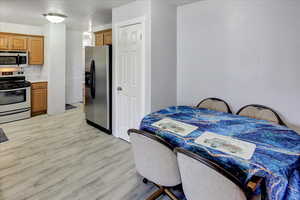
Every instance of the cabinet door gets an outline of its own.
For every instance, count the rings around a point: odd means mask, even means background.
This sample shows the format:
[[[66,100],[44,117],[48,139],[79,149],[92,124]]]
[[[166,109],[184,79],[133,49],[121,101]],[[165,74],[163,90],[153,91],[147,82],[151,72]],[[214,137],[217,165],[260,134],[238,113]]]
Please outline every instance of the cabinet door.
[[[9,48],[9,39],[8,35],[0,34],[0,49],[4,50],[8,50]]]
[[[15,50],[27,50],[27,37],[19,36],[10,36],[10,49]]]
[[[43,37],[31,37],[28,39],[29,47],[28,45],[29,57],[29,64],[32,65],[43,65],[44,63],[44,41]]]
[[[101,32],[97,32],[99,33],[95,33],[95,45],[98,46],[103,46],[104,44],[104,39],[103,41],[104,37],[104,34]]]
[[[32,113],[33,115],[37,113],[42,113],[47,111],[47,89],[35,89],[33,90],[32,91],[32,95],[31,99],[32,103]]]
[[[112,43],[112,31],[111,30],[109,31],[104,32],[104,45],[111,45]]]

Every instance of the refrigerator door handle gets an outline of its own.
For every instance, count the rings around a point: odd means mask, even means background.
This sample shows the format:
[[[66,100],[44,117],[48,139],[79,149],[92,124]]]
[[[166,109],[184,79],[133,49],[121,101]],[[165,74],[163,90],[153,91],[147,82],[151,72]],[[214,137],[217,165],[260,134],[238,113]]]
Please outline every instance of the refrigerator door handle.
[[[86,87],[90,88],[90,72],[85,72],[85,83]]]
[[[90,74],[91,72],[90,81],[90,88],[91,96],[94,100],[95,98],[95,93],[96,87],[95,89],[96,84],[94,83],[96,83],[95,76],[95,61],[93,60],[91,61],[91,65]]]
[[[107,88],[106,87],[107,93],[107,99],[106,97],[107,105],[106,111],[107,125],[106,125],[109,129],[111,128],[110,125],[110,119],[111,121],[110,116],[110,105],[111,107],[110,102],[111,104],[110,99],[110,92],[111,94],[110,87],[111,89],[110,82],[110,70],[109,61],[110,63],[109,56],[109,50],[107,47],[106,54],[107,52],[106,59],[106,70],[107,84],[106,82]]]

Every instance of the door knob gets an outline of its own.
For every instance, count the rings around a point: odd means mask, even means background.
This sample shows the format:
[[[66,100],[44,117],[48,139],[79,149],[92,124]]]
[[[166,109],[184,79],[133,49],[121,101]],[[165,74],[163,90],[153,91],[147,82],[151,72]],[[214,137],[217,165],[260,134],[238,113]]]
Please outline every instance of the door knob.
[[[117,87],[117,91],[122,91],[123,90],[122,87],[118,86],[120,87]]]

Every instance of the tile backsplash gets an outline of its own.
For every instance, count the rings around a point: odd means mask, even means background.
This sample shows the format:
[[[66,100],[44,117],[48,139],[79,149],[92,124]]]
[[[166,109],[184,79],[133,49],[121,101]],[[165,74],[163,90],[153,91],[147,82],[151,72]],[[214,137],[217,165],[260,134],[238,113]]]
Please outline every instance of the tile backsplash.
[[[30,66],[30,65],[28,66],[23,68],[24,74],[25,75],[27,80],[32,81],[47,81],[47,75],[46,71],[43,66]]]
[[[9,76],[25,76],[27,81],[37,82],[42,81],[46,81],[48,80],[48,76],[47,69],[45,66],[31,65],[26,66],[28,67],[18,68],[0,68],[0,77]]]

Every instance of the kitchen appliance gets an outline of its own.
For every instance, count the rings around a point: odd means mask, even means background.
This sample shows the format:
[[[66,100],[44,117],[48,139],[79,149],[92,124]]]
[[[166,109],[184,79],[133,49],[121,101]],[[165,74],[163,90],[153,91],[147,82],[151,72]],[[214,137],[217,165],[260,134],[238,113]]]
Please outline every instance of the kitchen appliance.
[[[28,52],[24,51],[0,51],[0,66],[1,68],[22,67],[26,67],[28,64]]]
[[[0,77],[0,124],[3,123],[19,120],[29,118],[31,117],[31,83],[25,80],[25,76],[16,76],[12,77]]]
[[[87,123],[111,135],[112,127],[112,46],[103,46],[101,47],[86,47],[85,50],[85,107],[86,117]]]

